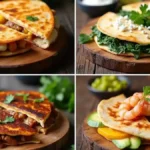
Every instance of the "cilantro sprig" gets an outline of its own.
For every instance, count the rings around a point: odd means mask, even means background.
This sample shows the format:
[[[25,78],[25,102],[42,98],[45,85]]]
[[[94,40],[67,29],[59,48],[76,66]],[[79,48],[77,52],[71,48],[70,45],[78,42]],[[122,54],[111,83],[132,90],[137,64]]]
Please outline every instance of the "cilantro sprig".
[[[134,22],[134,23],[139,25],[148,26],[146,27],[150,26],[150,10],[147,4],[142,5],[144,4],[142,4],[140,7],[140,12],[136,11],[122,11],[121,10],[120,15],[124,16],[128,16],[128,18]]]
[[[27,102],[29,95],[29,93],[26,94],[22,93],[16,93],[16,96],[22,96],[25,103]]]
[[[5,104],[9,104],[15,99],[14,95],[10,95],[12,94],[8,95],[7,95],[4,102]]]
[[[36,103],[40,103],[44,101],[44,100],[43,96],[42,98],[35,99],[34,102]]]
[[[150,86],[145,86],[144,88],[143,86],[143,91],[145,99],[148,101],[150,101]],[[148,98],[148,96],[149,96],[149,97]]]
[[[26,19],[33,22],[38,21],[40,19],[37,17],[31,16],[27,16]]]
[[[0,120],[0,124],[5,124],[10,123],[15,121],[16,120],[12,117],[8,117],[8,116],[4,119],[6,120]]]

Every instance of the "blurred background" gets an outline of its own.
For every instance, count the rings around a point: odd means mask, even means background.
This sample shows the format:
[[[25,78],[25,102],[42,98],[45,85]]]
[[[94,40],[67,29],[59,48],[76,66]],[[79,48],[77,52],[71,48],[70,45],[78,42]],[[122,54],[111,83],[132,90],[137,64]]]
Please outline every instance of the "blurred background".
[[[39,91],[46,95],[50,101],[54,103],[56,108],[60,109],[63,114],[67,117],[70,123],[70,129],[68,145],[66,145],[65,150],[74,150],[74,77],[72,76],[0,76],[0,90],[32,90]]]
[[[127,97],[132,95],[133,93],[138,92],[142,92],[144,86],[149,86],[150,80],[150,76],[100,76],[78,76],[76,80],[76,96],[76,113],[77,111],[76,117],[77,121],[76,122],[76,131],[77,149],[84,150],[88,149],[87,146],[86,142],[82,139],[83,134],[82,133],[82,125],[84,120],[92,111],[96,110],[98,103],[103,99],[107,99],[113,96],[115,96],[121,93],[124,93]]]

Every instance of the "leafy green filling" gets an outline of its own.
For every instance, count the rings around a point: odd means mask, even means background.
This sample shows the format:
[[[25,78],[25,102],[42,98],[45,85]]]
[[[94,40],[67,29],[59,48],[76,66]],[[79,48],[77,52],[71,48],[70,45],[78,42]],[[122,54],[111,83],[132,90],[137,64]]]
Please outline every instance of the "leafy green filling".
[[[79,43],[83,44],[86,43],[93,41],[93,39],[96,35],[97,39],[97,41],[99,45],[101,45],[108,46],[110,50],[110,51],[114,52],[118,54],[126,53],[130,53],[134,54],[135,59],[139,59],[139,58],[141,54],[141,53],[150,54],[150,45],[141,45],[136,43],[120,40],[119,39],[108,36],[99,31],[96,26],[93,26],[92,29],[92,33],[90,35],[80,34],[79,41]],[[85,41],[84,38],[85,36],[86,38],[86,39]],[[88,35],[89,37],[90,38],[87,38]],[[88,39],[89,39],[90,40],[86,40]]]

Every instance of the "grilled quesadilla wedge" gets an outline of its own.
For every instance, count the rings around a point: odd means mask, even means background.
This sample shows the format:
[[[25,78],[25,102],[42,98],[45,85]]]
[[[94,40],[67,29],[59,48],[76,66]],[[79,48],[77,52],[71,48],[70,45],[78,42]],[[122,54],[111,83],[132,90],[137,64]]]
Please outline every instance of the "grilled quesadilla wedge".
[[[15,118],[8,112],[5,109],[1,108],[0,109],[0,139],[1,143],[0,144],[0,148],[2,148],[8,145],[19,145],[27,142],[28,143],[39,143],[40,141],[33,139],[33,137],[32,136],[36,134],[36,130],[23,123],[21,120]]]
[[[0,56],[10,56],[26,52],[26,51],[30,50],[31,44],[30,44],[24,40],[27,36],[23,33],[21,33],[17,31],[7,27],[1,24],[0,25]]]
[[[57,112],[55,110],[53,106],[46,97],[42,94],[38,92],[32,91],[17,91],[15,92],[9,91],[5,92],[0,92],[0,107],[5,108],[11,114],[19,119],[21,119],[23,122],[31,127],[33,127],[37,128],[38,131],[44,133],[45,135],[47,131],[52,124],[54,124],[57,116]],[[8,97],[12,97],[12,101],[8,103],[7,100]]]
[[[35,44],[36,45],[44,49],[48,48],[56,39],[58,35],[59,24],[57,19],[55,16],[55,11],[51,10],[45,3],[40,1],[23,0],[15,1],[17,0],[13,0],[9,1],[6,1],[0,2],[0,14],[7,19],[5,25],[12,28],[24,33],[28,34],[28,40]]]
[[[127,11],[134,11],[132,10],[140,12],[140,6],[144,4],[148,4],[146,5],[150,6],[150,1],[145,1],[143,2],[139,2],[126,5],[125,4],[122,8],[122,10]]]
[[[118,115],[119,107],[123,102],[126,98],[124,95],[120,95],[115,97],[114,97],[107,100],[104,100],[100,102],[97,108],[98,116],[99,114],[100,119],[104,125],[113,129],[127,133],[131,135],[138,136],[136,137],[140,137],[143,139],[150,140],[150,122],[144,117],[140,117],[133,121],[134,120],[124,120]]]

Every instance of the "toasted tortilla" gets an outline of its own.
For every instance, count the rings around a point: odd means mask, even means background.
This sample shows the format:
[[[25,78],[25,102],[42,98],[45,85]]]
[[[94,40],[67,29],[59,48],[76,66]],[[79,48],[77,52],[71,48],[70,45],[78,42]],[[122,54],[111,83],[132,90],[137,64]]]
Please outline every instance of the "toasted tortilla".
[[[0,135],[4,135],[17,136],[21,135],[26,136],[30,136],[36,134],[36,130],[30,127],[22,122],[18,120],[13,121],[15,122],[4,124],[0,124]],[[7,112],[4,110],[0,109],[0,120],[5,120],[6,117],[11,117],[11,115]]]
[[[52,106],[52,105],[46,97],[42,94],[38,92],[32,91],[9,91],[5,92],[0,92],[0,105],[1,107],[11,111],[18,112],[24,114],[40,123],[40,124],[43,128],[45,124],[44,124],[50,115],[51,114]],[[23,96],[15,96],[15,98],[12,102],[8,104],[4,103],[5,100],[7,95],[16,95],[16,93],[30,94],[29,95],[28,100],[25,102],[24,103]],[[33,101],[36,99],[39,99],[40,98],[44,98],[44,100],[45,101],[37,103]]]
[[[7,27],[7,26],[0,24],[0,44],[6,44],[17,41],[24,39],[28,36],[27,35],[23,33],[21,33],[13,29]]]
[[[113,37],[121,40],[137,43],[143,45],[149,45],[150,43],[150,39],[146,37],[148,36],[147,35],[142,33],[142,32],[138,30],[134,30],[131,32],[127,31],[129,32],[124,32],[120,31],[115,27],[113,25],[114,21],[119,17],[117,14],[110,12],[107,13],[103,15],[103,16],[99,18],[97,25],[98,30],[107,35],[111,37]],[[150,36],[150,30],[149,30],[145,28],[145,30]]]
[[[115,55],[128,57],[132,57],[135,55],[132,53],[121,53],[119,54],[110,50],[111,49],[107,46],[101,45],[100,46],[97,40],[97,38],[95,35],[94,39],[98,47],[102,50],[106,51]],[[142,53],[144,54],[140,54],[140,58],[146,57],[150,57],[150,54],[146,54]]]
[[[0,2],[0,14],[2,15],[8,20],[26,29],[38,37],[45,38],[43,39],[48,39],[52,32],[54,28],[54,16],[52,11],[47,5],[47,4],[41,1],[23,0],[12,0],[10,1],[4,1]],[[39,19],[36,21],[31,21],[27,19],[26,20],[27,16],[36,17]]]
[[[150,122],[144,117],[140,117],[136,119],[138,120],[122,120],[118,114],[118,110],[120,105],[126,98],[123,94],[115,97],[113,97],[107,100],[103,100],[98,104],[97,111],[101,121],[102,121],[103,124],[113,129],[120,131],[136,136],[140,137],[144,139],[150,140]]]
[[[132,11],[132,10],[140,12],[140,7],[142,4],[146,4],[149,5],[150,8],[150,1],[145,1],[143,2],[138,2],[126,5],[125,4],[122,8],[122,10],[127,11]]]

